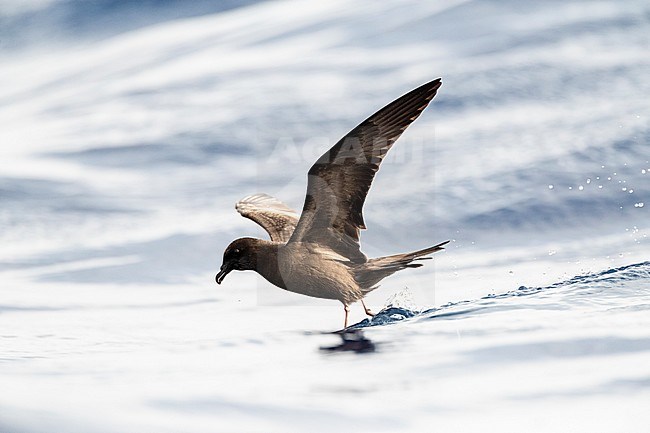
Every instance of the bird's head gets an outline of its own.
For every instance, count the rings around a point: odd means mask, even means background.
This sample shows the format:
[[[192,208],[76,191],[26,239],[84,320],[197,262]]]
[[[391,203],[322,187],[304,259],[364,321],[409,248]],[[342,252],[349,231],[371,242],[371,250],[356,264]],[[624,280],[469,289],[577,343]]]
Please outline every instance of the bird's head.
[[[224,253],[223,260],[220,270],[215,279],[217,284],[221,284],[226,275],[233,270],[254,270],[256,267],[256,239],[250,238],[239,238],[232,242],[226,249]]]

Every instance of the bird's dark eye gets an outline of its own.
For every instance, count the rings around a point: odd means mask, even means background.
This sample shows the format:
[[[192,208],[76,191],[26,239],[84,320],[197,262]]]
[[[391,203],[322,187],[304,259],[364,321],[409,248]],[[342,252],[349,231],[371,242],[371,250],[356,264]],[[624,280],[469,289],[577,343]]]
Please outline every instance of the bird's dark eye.
[[[236,248],[235,250],[234,248],[234,252],[236,253],[240,253],[240,250]]]

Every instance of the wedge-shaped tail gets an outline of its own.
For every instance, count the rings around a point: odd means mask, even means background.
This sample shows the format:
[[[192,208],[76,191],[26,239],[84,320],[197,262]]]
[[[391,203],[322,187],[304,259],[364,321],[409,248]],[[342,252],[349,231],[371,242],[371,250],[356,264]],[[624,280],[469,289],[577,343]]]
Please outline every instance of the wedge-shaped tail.
[[[400,270],[407,268],[416,268],[424,265],[420,263],[412,263],[415,261],[431,259],[431,257],[424,257],[428,255],[444,249],[444,246],[450,241],[446,241],[434,246],[413,252],[394,255],[370,259],[366,262],[357,266],[354,270],[355,279],[364,292],[372,291],[381,280]]]

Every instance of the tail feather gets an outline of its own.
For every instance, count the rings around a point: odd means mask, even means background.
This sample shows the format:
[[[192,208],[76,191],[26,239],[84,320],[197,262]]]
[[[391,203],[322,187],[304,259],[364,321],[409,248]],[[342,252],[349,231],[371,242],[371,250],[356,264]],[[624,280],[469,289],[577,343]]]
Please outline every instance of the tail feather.
[[[365,263],[359,266],[355,270],[355,279],[364,291],[372,291],[381,280],[398,271],[407,268],[416,268],[424,265],[420,263],[412,263],[416,261],[432,259],[429,257],[423,257],[444,249],[444,246],[450,241],[445,241],[434,246],[413,252],[400,254],[370,259]]]

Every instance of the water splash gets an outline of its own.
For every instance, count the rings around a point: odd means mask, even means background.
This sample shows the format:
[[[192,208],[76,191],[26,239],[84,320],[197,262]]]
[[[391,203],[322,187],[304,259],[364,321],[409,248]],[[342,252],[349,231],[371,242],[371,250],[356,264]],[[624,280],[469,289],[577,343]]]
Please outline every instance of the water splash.
[[[599,294],[604,298],[614,294],[602,295],[604,289],[609,289],[619,295],[627,290],[635,292],[644,286],[650,291],[650,261],[609,269],[601,272],[575,276],[567,280],[541,287],[531,287],[521,286],[515,290],[499,294],[490,294],[479,299],[451,302],[439,307],[422,310],[413,307],[412,297],[408,288],[396,294],[387,301],[387,306],[373,317],[352,325],[347,329],[359,329],[392,324],[410,319],[441,319],[450,318],[496,308],[505,309],[504,300],[537,295],[548,292],[552,292],[561,298],[588,296],[591,303],[597,303]],[[519,308],[519,305],[510,305],[509,308]],[[558,309],[564,307],[557,305]]]

